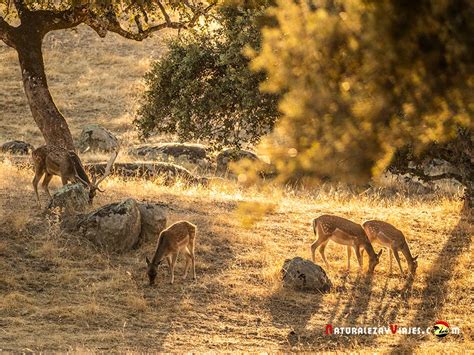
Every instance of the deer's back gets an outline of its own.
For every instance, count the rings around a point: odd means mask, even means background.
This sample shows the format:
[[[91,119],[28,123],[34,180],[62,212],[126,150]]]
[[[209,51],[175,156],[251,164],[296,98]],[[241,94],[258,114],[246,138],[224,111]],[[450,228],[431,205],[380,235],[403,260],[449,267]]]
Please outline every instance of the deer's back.
[[[337,216],[333,215],[323,215],[315,219],[315,223],[319,224],[321,227],[323,232],[328,235],[334,233],[336,229],[338,229],[350,235],[364,238],[367,238],[366,234],[362,226],[342,217]]]
[[[386,222],[378,220],[371,220],[363,223],[363,227],[372,238],[377,238],[379,233],[383,233],[385,237],[386,237],[392,240],[400,242],[404,242],[405,238],[402,232],[398,229],[392,225]]]
[[[166,245],[174,247],[181,247],[185,245],[189,242],[191,238],[194,238],[195,232],[196,227],[192,224],[186,221],[181,221],[175,223],[163,231],[162,231],[160,235]]]

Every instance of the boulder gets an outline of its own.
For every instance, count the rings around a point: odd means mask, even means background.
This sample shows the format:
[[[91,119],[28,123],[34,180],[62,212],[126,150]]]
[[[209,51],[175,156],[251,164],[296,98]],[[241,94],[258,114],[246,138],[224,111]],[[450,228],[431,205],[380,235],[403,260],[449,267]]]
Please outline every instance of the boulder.
[[[218,173],[224,173],[228,172],[229,168],[229,163],[233,162],[237,162],[246,159],[253,161],[260,161],[257,155],[251,151],[229,148],[219,152],[216,158],[216,165],[217,163],[216,169]]]
[[[128,152],[130,154],[139,156],[149,160],[157,160],[167,162],[174,162],[186,165],[187,164],[191,164],[196,166],[201,169],[208,169],[211,165],[211,160],[208,154],[206,146],[199,144],[173,143],[164,143],[154,146],[144,146],[132,149]]]
[[[106,205],[93,212],[80,217],[76,227],[83,236],[107,251],[120,253],[128,251],[134,248],[140,242],[141,222],[141,217],[137,202],[130,198],[123,201]]]
[[[71,215],[77,213],[81,213],[85,212],[88,206],[89,197],[89,193],[87,189],[81,184],[67,184],[58,189],[52,196],[52,198],[48,206],[49,209],[59,208],[63,214]]]
[[[101,126],[96,124],[92,124],[84,127],[80,135],[79,140],[77,144],[78,149],[82,152],[86,151],[88,149],[91,151],[97,151],[110,152],[116,150],[118,145],[118,141],[116,137],[108,130]]]
[[[262,178],[272,178],[276,176],[276,172],[273,166],[269,164],[261,159],[254,153],[250,151],[231,148],[229,148],[222,151],[217,155],[216,160],[216,174],[219,175],[229,177],[234,177],[237,173],[232,167],[232,163],[236,163],[245,161],[249,162],[253,169],[258,172],[258,175]]]
[[[159,204],[145,201],[146,202],[139,202],[138,207],[141,217],[141,227],[140,242],[146,242],[152,240],[156,240],[160,232],[166,228],[167,219],[165,211],[163,207]]]
[[[175,164],[162,162],[156,162],[152,163],[115,163],[111,170],[112,174],[123,177],[155,179],[162,178],[165,185],[170,185],[174,183],[179,179],[189,184],[207,184],[207,180],[206,178],[193,175],[190,171],[183,167]],[[85,164],[85,168],[93,175],[101,175],[105,173],[106,163],[91,163],[89,164]]]
[[[3,143],[0,149],[2,153],[14,154],[19,155],[29,155],[32,151],[34,148],[32,145],[26,142],[18,140],[12,140],[14,141],[10,141]]]
[[[297,290],[323,292],[328,291],[332,286],[332,284],[323,268],[309,260],[304,259],[300,257],[296,257],[294,258],[285,260],[282,270],[283,282],[284,287],[290,287]]]

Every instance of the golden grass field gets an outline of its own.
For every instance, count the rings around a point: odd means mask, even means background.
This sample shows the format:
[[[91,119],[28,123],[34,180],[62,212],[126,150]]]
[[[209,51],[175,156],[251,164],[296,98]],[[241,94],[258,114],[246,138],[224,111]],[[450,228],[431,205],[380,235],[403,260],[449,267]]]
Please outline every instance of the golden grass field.
[[[0,167],[0,349],[18,352],[41,351],[272,351],[307,350],[312,351],[449,352],[458,353],[473,349],[472,305],[474,301],[472,252],[473,220],[457,196],[420,196],[368,194],[359,196],[346,189],[329,186],[303,191],[268,185],[262,188],[240,185],[232,181],[217,181],[207,187],[161,186],[144,180],[124,181],[113,176],[104,182],[105,193],[97,196],[94,207],[129,197],[160,202],[167,207],[169,224],[184,218],[197,225],[197,282],[179,278],[184,268],[184,259],[178,260],[175,285],[169,285],[166,267],[160,267],[156,287],[149,287],[145,273],[145,255],[151,256],[154,249],[153,241],[123,255],[106,254],[87,241],[60,230],[56,218],[37,209],[31,184],[32,171],[19,169],[5,160]],[[84,28],[49,35],[45,44],[46,63],[52,94],[76,137],[83,124],[99,122],[132,144],[138,141],[132,125],[136,96],[143,86],[141,79],[152,58],[157,58],[165,47],[158,37],[139,44],[113,37],[103,40]],[[322,213],[334,213],[358,222],[375,218],[386,220],[404,231],[413,254],[419,254],[419,265],[415,279],[400,275],[396,267],[392,276],[388,271],[388,253],[384,252],[372,278],[357,270],[354,256],[351,272],[346,273],[346,248],[329,243],[326,254],[331,265],[328,273],[335,287],[327,294],[302,293],[282,288],[279,273],[283,260],[296,256],[310,258],[310,245],[314,238],[310,221]],[[20,83],[20,75],[14,52],[0,43],[0,142],[10,139],[24,139],[38,146],[42,140],[29,112]],[[337,326],[432,326],[439,319],[461,328],[461,334],[439,339],[432,335],[330,336],[323,334],[327,323]],[[59,178],[54,178],[50,190],[59,187]]]

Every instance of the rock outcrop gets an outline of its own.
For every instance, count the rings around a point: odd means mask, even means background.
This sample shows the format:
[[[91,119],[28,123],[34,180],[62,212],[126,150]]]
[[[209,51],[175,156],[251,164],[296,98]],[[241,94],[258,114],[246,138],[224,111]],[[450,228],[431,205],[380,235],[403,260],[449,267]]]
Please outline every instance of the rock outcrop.
[[[84,127],[80,135],[77,145],[79,151],[83,152],[87,150],[94,151],[110,152],[116,150],[118,145],[118,141],[116,137],[108,130],[101,126],[96,124],[92,124]]]
[[[332,286],[332,284],[323,268],[309,260],[304,259],[300,257],[296,257],[294,258],[285,260],[282,270],[283,284],[286,287],[290,287],[297,290],[323,292],[328,291]]]
[[[18,140],[14,140],[12,141],[8,141],[1,145],[0,150],[3,153],[5,153],[17,155],[28,155],[31,153],[34,148],[32,145],[26,142]]]

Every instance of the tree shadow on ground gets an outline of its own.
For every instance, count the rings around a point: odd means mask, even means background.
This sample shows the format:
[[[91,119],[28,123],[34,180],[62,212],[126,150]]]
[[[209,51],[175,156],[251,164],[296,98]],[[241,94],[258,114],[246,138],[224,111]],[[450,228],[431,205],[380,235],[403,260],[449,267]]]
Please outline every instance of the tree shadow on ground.
[[[354,336],[329,335],[325,333],[327,323],[337,327],[353,327],[358,323],[360,317],[365,317],[369,306],[373,286],[372,275],[359,272],[353,281],[351,289],[346,293],[349,274],[345,273],[341,278],[340,283],[327,295],[320,293],[315,294],[298,292],[281,288],[270,297],[268,305],[272,318],[273,325],[278,328],[289,329],[286,339],[286,345],[292,350],[334,350],[351,345],[354,340]],[[322,307],[325,297],[337,297],[336,304],[329,313],[326,321],[316,329],[309,326],[311,318],[319,313],[324,311]],[[376,337],[365,337],[364,342],[372,342]],[[344,309],[340,311],[343,304]]]
[[[320,310],[323,293],[298,292],[288,289],[282,288],[270,296],[267,306],[271,313],[273,325],[277,328],[281,328],[290,329],[286,336],[286,343],[281,345],[289,346],[292,350],[296,350],[304,348],[309,345],[313,344],[315,336],[320,336],[313,331],[308,331],[306,327],[312,316]]]
[[[427,272],[426,285],[422,292],[421,298],[423,302],[419,307],[412,319],[410,323],[414,326],[422,325],[431,326],[437,321],[437,316],[442,309],[449,292],[448,284],[452,277],[459,257],[465,252],[469,250],[471,243],[471,236],[466,226],[472,225],[473,221],[473,211],[464,206],[461,212],[461,217],[458,223],[453,229],[435,261],[433,263],[431,269]],[[427,334],[417,339],[417,341],[407,342],[403,339],[393,348],[392,353],[404,352],[408,353],[412,352],[431,335]]]

